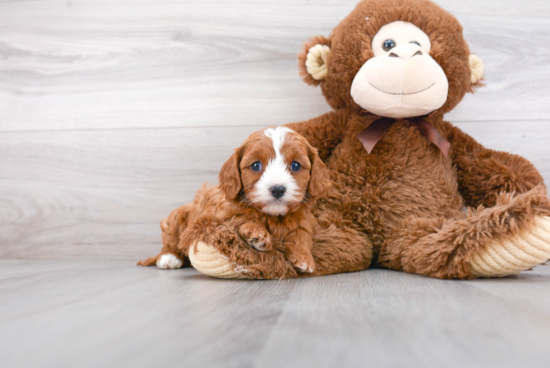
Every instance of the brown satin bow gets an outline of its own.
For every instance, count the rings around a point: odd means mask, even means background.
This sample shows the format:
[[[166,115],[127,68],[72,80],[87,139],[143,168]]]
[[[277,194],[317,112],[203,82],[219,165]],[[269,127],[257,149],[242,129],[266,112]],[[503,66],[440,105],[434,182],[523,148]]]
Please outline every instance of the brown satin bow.
[[[372,123],[358,135],[358,139],[360,140],[367,151],[370,154],[374,147],[382,136],[396,121],[395,119],[385,118],[381,118]],[[415,118],[413,119],[405,119],[404,121],[417,128],[426,139],[438,147],[447,158],[450,147],[450,142],[445,139],[436,129],[422,118]]]

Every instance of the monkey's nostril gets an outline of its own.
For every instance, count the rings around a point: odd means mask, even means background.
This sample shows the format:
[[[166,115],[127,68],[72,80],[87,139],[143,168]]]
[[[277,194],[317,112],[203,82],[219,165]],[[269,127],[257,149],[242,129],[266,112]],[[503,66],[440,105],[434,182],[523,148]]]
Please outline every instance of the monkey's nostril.
[[[398,55],[393,52],[392,51],[389,55],[389,57],[400,57]]]
[[[415,56],[419,56],[423,55],[422,51],[418,51],[412,56],[414,57]]]
[[[279,185],[275,185],[277,186],[272,186],[270,189],[270,191],[273,197],[274,197],[277,199],[281,198],[285,193],[286,191],[286,187]]]

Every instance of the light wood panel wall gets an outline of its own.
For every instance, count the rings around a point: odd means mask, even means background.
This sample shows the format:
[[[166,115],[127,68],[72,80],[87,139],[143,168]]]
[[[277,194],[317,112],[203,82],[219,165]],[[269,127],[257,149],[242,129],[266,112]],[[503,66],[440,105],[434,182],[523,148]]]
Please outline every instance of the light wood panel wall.
[[[319,90],[305,85],[297,75],[296,55],[306,38],[319,34],[328,35],[333,27],[352,10],[357,0],[287,0],[147,1],[129,0],[0,2],[0,258],[138,258],[152,254],[160,247],[159,221],[177,206],[190,200],[202,181],[215,182],[219,168],[246,136],[258,128],[312,118],[330,110]],[[471,49],[485,61],[487,86],[468,96],[447,118],[488,147],[518,153],[533,161],[550,182],[550,134],[548,130],[550,111],[550,6],[546,0],[437,1],[461,21]]]

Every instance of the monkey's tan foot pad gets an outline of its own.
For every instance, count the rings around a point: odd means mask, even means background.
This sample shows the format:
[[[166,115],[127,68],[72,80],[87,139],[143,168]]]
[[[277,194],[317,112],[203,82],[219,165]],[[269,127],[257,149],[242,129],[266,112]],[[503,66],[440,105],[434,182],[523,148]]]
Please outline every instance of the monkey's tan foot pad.
[[[227,257],[221,254],[217,249],[202,242],[198,242],[194,247],[191,247],[189,254],[189,258],[193,267],[200,272],[211,277],[231,279],[250,279],[251,277],[246,275],[246,270],[243,266],[236,265],[230,261]]]
[[[550,259],[550,217],[546,216],[537,218],[533,227],[518,236],[489,244],[485,249],[475,254],[469,264],[472,274],[478,277],[503,277],[517,274],[521,272],[529,269]]]

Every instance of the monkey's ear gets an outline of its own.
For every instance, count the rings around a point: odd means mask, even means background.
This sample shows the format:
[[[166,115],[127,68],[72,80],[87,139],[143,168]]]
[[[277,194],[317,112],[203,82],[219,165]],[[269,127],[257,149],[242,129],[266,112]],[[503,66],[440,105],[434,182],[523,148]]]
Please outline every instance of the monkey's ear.
[[[236,149],[234,153],[225,163],[220,171],[219,176],[219,181],[221,190],[225,193],[227,199],[232,200],[236,200],[243,187],[242,188],[242,183],[240,169],[239,167],[242,156],[243,146],[239,147],[241,148]]]
[[[470,81],[471,84],[470,89],[471,93],[475,88],[483,86],[484,65],[482,61],[478,56],[474,54],[469,54],[469,64],[471,72],[471,76]]]
[[[326,77],[327,71],[327,65],[330,53],[331,40],[323,36],[316,36],[307,41],[298,56],[299,72],[300,75],[307,84],[315,86],[319,85]]]

